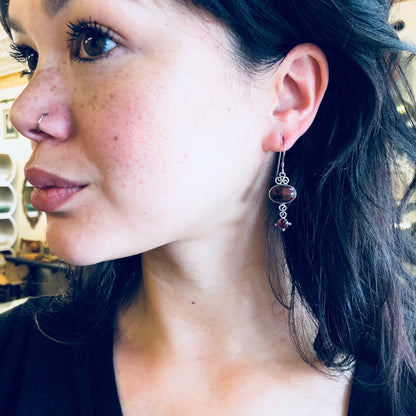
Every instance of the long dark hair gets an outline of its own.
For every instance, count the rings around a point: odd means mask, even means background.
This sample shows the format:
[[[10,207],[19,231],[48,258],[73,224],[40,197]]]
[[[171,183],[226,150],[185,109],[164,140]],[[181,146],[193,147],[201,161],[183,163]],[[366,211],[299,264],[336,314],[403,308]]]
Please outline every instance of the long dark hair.
[[[276,296],[289,310],[293,337],[301,355],[308,361],[306,347],[294,316],[295,302],[302,302],[318,326],[314,347],[318,358],[330,368],[348,368],[352,362],[363,363],[374,369],[372,379],[356,378],[356,382],[379,391],[383,408],[393,415],[409,415],[416,410],[416,359],[415,355],[416,283],[409,270],[415,263],[415,239],[399,225],[406,205],[400,202],[401,196],[407,201],[412,192],[399,183],[400,160],[405,159],[413,169],[416,163],[415,125],[409,114],[398,114],[397,107],[404,100],[396,82],[400,77],[406,91],[406,100],[414,102],[400,66],[400,57],[403,51],[413,53],[412,47],[402,44],[388,21],[391,2],[387,0],[205,0],[177,0],[198,13],[207,13],[221,22],[229,31],[237,61],[245,72],[253,74],[275,65],[297,44],[308,42],[318,45],[326,54],[330,70],[329,87],[313,125],[287,154],[286,170],[298,192],[298,199],[289,207],[293,226],[283,234],[274,227],[278,213],[270,206],[266,247],[271,286]],[[91,271],[83,269],[83,278],[74,278],[69,299],[83,311],[82,321],[91,323],[82,327],[83,331],[111,326],[117,311],[140,285],[140,273],[136,272],[141,260],[138,256],[97,265]],[[282,296],[283,288],[278,278],[282,255],[279,249],[281,238],[292,284],[289,296]],[[7,29],[7,0],[0,2],[3,23]]]

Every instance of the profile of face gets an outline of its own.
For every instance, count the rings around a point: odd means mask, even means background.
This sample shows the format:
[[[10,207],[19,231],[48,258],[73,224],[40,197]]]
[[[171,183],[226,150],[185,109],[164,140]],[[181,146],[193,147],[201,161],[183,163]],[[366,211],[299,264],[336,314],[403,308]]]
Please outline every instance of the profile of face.
[[[212,19],[194,14],[172,2],[139,2],[127,0],[72,0],[67,2],[11,0],[9,10],[13,39],[20,55],[30,65],[29,84],[13,105],[11,116],[15,127],[32,141],[33,152],[26,169],[28,178],[38,189],[33,196],[33,204],[48,215],[47,238],[54,252],[63,259],[78,264],[87,264],[146,251],[165,244],[204,238],[220,226],[231,226],[247,212],[252,218],[259,204],[258,195],[267,180],[271,158],[261,147],[269,122],[266,116],[271,107],[267,91],[244,75],[234,62],[226,31]],[[40,133],[36,128],[41,115],[48,113],[40,122]]]
[[[88,0],[44,1],[10,0],[9,21],[15,47],[15,56],[29,65],[29,83],[12,107],[11,120],[18,130],[32,141],[33,153],[26,167],[27,178],[36,188],[32,196],[33,205],[47,214],[47,239],[53,251],[64,260],[83,265],[144,252],[161,246],[204,240],[224,229],[239,235],[243,229],[250,229],[263,210],[275,152],[281,150],[281,136],[285,134],[287,150],[312,122],[326,86],[326,61],[322,52],[312,45],[298,48],[292,59],[286,58],[281,77],[264,73],[259,77],[249,76],[236,61],[227,30],[211,16],[190,10],[174,1]]]

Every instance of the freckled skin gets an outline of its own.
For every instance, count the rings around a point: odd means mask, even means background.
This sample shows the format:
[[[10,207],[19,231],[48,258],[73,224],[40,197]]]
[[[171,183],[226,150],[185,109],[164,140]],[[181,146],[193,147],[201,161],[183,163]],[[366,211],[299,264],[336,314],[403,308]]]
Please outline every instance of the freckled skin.
[[[152,3],[145,10],[134,2],[88,1],[75,0],[51,20],[37,3],[27,7],[28,0],[11,0],[10,13],[30,35],[15,34],[16,41],[35,46],[39,56],[38,66],[28,86],[12,107],[12,119],[17,128],[25,135],[44,110],[50,114],[41,125],[51,137],[36,142],[29,164],[88,185],[57,212],[48,215],[47,237],[52,248],[63,259],[79,264],[87,264],[146,251],[162,245],[200,238],[245,211],[251,215],[259,200],[257,192],[264,190],[272,160],[261,149],[261,141],[268,127],[263,92],[246,79],[231,62],[227,38],[222,28],[214,22],[201,24],[200,19],[173,7],[165,8]],[[78,18],[90,18],[105,26],[118,29],[119,44],[106,58],[92,62],[79,62],[71,60],[67,47],[67,23]]]

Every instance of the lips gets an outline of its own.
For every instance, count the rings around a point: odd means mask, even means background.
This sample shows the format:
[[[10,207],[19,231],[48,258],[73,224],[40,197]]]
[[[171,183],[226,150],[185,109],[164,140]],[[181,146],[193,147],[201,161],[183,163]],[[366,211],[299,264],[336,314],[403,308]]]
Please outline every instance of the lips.
[[[34,188],[31,197],[32,206],[37,210],[51,213],[57,211],[77,193],[87,185],[81,183],[69,180],[47,172],[41,169],[32,167],[32,168],[25,168],[25,176]]]

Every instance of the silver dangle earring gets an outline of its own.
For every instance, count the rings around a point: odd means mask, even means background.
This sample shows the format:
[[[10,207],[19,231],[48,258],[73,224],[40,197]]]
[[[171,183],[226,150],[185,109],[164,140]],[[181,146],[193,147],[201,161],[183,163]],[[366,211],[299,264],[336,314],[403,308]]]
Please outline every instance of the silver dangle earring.
[[[292,224],[287,220],[287,205],[293,201],[296,197],[297,193],[295,188],[289,185],[289,179],[286,174],[284,169],[285,153],[285,142],[282,137],[283,145],[283,152],[280,151],[275,179],[276,186],[275,184],[269,191],[269,199],[273,202],[279,205],[279,213],[280,219],[274,225],[284,231]]]

